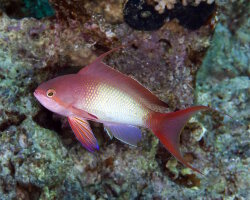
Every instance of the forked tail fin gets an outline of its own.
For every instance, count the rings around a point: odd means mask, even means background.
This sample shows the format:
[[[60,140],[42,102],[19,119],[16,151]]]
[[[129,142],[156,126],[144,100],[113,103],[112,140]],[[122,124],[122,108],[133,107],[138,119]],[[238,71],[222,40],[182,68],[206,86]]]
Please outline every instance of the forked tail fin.
[[[200,171],[192,167],[182,156],[179,150],[179,144],[180,134],[183,128],[187,122],[190,118],[192,116],[199,111],[204,110],[210,109],[209,107],[203,106],[195,106],[186,109],[170,113],[160,113],[156,112],[151,115],[148,122],[150,127],[154,133],[169,152],[178,160],[184,165],[199,173],[201,173]]]

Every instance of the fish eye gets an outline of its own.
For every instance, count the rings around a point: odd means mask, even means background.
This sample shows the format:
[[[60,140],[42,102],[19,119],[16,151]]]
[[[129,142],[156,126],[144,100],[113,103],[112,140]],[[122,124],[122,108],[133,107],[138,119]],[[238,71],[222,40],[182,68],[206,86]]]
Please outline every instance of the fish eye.
[[[47,97],[52,98],[56,93],[54,89],[51,89],[47,90]]]

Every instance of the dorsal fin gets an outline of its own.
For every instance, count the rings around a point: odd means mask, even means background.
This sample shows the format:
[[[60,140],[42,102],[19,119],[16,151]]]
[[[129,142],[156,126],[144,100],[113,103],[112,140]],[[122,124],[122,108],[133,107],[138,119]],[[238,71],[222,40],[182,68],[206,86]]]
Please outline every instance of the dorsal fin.
[[[88,70],[99,66],[102,62],[105,57],[113,52],[117,51],[125,46],[120,45],[122,46],[119,46],[110,50],[109,51],[102,54],[98,57],[90,64],[79,71],[78,74],[85,74]]]
[[[162,101],[143,86],[138,82],[132,78],[126,75],[125,75],[114,69],[102,62],[103,58],[113,52],[123,47],[124,46],[120,46],[120,47],[115,48],[105,53],[100,56],[92,63],[81,70],[80,69],[79,74],[88,76],[91,75],[91,76],[96,78],[103,83],[106,83],[114,86],[120,89],[133,96],[141,102],[145,104],[144,105],[150,109],[154,109],[167,108],[169,107],[168,104]]]

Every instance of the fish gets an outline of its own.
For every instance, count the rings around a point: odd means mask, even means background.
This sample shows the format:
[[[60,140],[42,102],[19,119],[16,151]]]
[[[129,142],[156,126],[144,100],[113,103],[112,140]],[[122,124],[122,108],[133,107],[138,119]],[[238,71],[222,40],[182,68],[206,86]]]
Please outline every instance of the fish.
[[[185,160],[181,154],[179,147],[180,134],[184,126],[193,115],[200,111],[211,109],[206,106],[194,106],[173,112],[160,112],[160,110],[169,108],[168,104],[161,100],[150,91],[134,79],[116,70],[104,63],[103,59],[108,55],[122,47],[117,47],[99,56],[92,63],[82,68],[77,74],[69,74],[57,77],[41,84],[35,89],[34,94],[36,98],[44,107],[53,112],[66,117],[73,132],[83,147],[92,152],[99,149],[98,142],[91,129],[89,121],[103,123],[105,130],[111,138],[114,137],[123,142],[136,147],[138,143],[142,140],[141,128],[150,129],[168,151],[179,161],[185,166],[199,173],[202,173]]]

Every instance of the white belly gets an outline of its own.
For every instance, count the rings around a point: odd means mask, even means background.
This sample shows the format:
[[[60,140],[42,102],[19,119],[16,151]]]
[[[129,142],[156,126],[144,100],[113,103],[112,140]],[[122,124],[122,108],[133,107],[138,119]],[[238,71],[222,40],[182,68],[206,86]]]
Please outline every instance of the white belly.
[[[137,101],[126,93],[106,84],[100,84],[94,89],[96,89],[93,95],[88,95],[89,97],[85,110],[90,113],[98,117],[99,120],[109,122],[128,124],[142,126],[145,124],[146,115],[150,112],[145,108]]]

